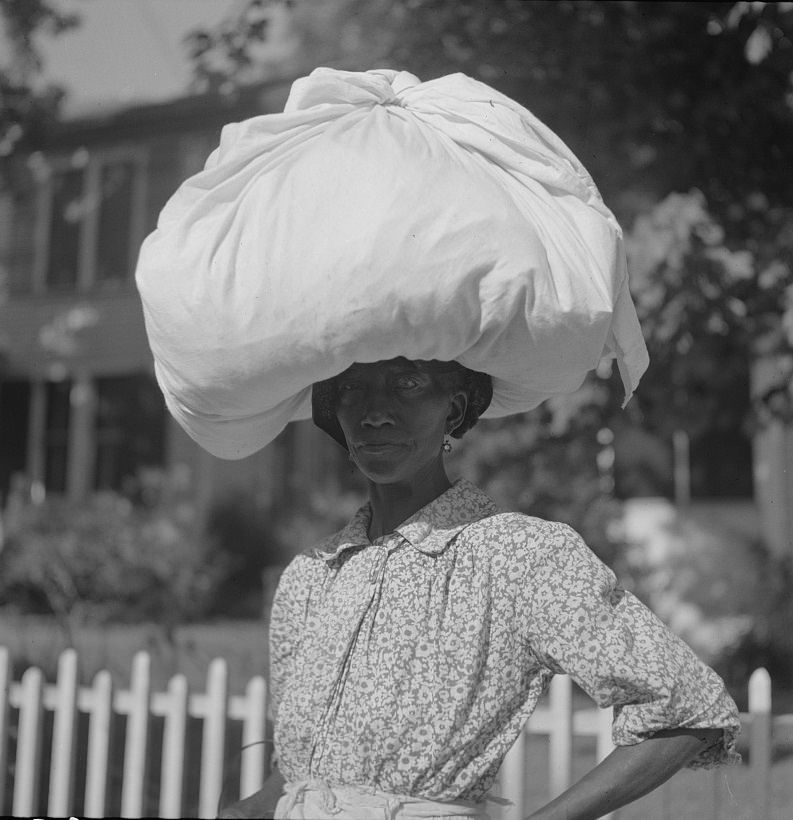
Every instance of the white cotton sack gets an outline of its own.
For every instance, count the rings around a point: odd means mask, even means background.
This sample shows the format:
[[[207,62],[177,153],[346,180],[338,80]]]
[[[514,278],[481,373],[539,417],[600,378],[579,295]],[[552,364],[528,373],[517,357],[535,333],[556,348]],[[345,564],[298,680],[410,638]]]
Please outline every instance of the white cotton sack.
[[[284,113],[263,115],[226,126],[203,171],[184,182],[162,211],[157,228],[143,243],[136,272],[157,377],[171,413],[196,441],[216,456],[241,459],[269,443],[290,420],[310,418],[310,385],[344,371],[350,364],[395,358],[452,360],[493,376],[494,396],[487,417],[527,411],[552,395],[574,391],[604,355],[616,358],[628,398],[647,365],[647,353],[629,291],[621,230],[585,169],[560,139],[526,109],[479,81],[457,74],[423,83],[409,73],[391,71],[347,72],[321,68],[294,83]]]

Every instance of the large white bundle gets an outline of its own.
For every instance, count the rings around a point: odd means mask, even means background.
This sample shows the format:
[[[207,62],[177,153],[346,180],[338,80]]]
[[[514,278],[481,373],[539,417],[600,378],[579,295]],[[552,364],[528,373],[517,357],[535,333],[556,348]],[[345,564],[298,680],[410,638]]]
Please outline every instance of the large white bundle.
[[[226,126],[203,171],[188,179],[169,201],[140,253],[137,275],[157,376],[170,410],[188,433],[211,453],[226,458],[242,458],[270,442],[290,420],[310,417],[310,385],[343,371],[352,363],[394,358],[453,360],[493,376],[494,396],[487,416],[500,416],[528,410],[554,394],[574,391],[603,355],[615,356],[629,397],[647,365],[647,354],[629,292],[621,231],[585,169],[559,138],[524,108],[484,84],[458,74],[423,83],[404,71],[345,72],[322,68],[294,83],[285,111]]]

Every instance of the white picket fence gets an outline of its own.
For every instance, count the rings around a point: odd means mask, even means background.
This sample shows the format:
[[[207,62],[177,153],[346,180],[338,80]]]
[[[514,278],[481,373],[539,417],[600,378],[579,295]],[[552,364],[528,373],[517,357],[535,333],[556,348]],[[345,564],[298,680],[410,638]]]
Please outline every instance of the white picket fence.
[[[19,682],[11,682],[9,652],[0,646],[0,815],[7,810],[6,780],[11,782],[10,807],[13,816],[63,816],[104,817],[115,813],[110,804],[111,761],[123,751],[123,772],[121,777],[120,816],[134,819],[152,814],[165,818],[185,817],[183,796],[188,750],[186,743],[189,717],[199,718],[203,723],[199,767],[198,817],[216,817],[223,787],[228,721],[241,720],[240,794],[246,796],[261,788],[269,761],[265,741],[267,693],[264,679],[256,676],[248,682],[244,696],[228,696],[228,668],[224,659],[214,659],[209,666],[205,693],[189,693],[185,675],[173,676],[165,692],[152,692],[150,655],[142,651],[134,656],[129,690],[115,690],[109,671],[98,671],[91,687],[78,686],[78,656],[72,648],[60,654],[56,684],[45,684],[39,668],[27,668]],[[163,717],[158,807],[146,805],[147,789],[151,788],[151,716]],[[89,714],[83,806],[74,805],[79,712]],[[127,716],[123,744],[112,745],[114,714]],[[51,749],[42,748],[45,709],[53,712]],[[49,781],[45,800],[41,790],[42,769],[49,761]],[[11,768],[7,760],[13,734],[15,738],[15,758]],[[16,731],[11,732],[13,709],[17,710]]]
[[[263,677],[250,679],[244,695],[228,695],[228,667],[223,659],[214,659],[208,669],[205,693],[190,693],[184,675],[172,677],[165,692],[152,692],[150,655],[141,651],[134,657],[129,689],[114,689],[109,671],[97,673],[90,688],[79,686],[77,653],[68,649],[60,655],[56,684],[45,684],[41,670],[29,667],[18,682],[12,681],[9,652],[0,646],[0,814],[102,817],[114,812],[130,819],[155,814],[163,818],[188,817],[184,791],[189,767],[194,767],[192,781],[198,780],[197,817],[216,817],[227,767],[239,761],[239,796],[245,797],[259,789],[268,771],[270,745],[266,737],[267,690]],[[565,790],[573,780],[573,741],[576,736],[595,738],[597,761],[611,752],[611,710],[573,709],[573,685],[567,676],[556,676],[552,682],[547,702],[533,713],[521,738],[508,754],[498,778],[499,793],[511,803],[491,812],[502,820],[516,820],[528,814],[523,795],[526,778],[525,739],[530,733],[548,736],[548,791],[551,798]],[[769,804],[772,742],[771,685],[767,671],[758,669],[749,681],[749,713],[741,717],[749,728],[754,818],[764,820],[771,817]],[[81,714],[88,717],[83,782],[78,789],[77,747]],[[200,756],[188,747],[188,719],[201,720]],[[110,795],[112,761],[123,760],[119,797]],[[231,721],[241,721],[240,746],[230,750],[227,737]],[[150,729],[153,715],[163,718],[161,742],[154,743]],[[773,719],[786,735],[793,735],[793,714]],[[126,717],[123,738],[115,738],[112,728],[118,714]],[[51,745],[44,747],[45,712],[51,712]],[[159,776],[150,768],[157,763],[154,747],[160,747]],[[719,800],[715,798],[712,818],[718,817]],[[152,788],[158,793],[156,805],[152,806]]]

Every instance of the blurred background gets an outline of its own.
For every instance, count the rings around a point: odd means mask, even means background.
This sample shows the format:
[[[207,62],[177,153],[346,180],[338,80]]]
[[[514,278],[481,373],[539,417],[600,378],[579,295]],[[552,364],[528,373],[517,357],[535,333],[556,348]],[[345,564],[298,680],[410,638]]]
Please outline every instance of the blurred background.
[[[505,506],[571,523],[628,585],[722,674],[743,706],[747,673],[762,664],[773,674],[775,711],[793,705],[793,118],[793,3],[545,2],[436,0],[1,0],[0,72],[0,645],[10,646],[18,669],[34,663],[52,676],[62,647],[77,646],[86,680],[102,667],[127,680],[131,654],[143,646],[156,654],[163,677],[177,670],[203,675],[207,660],[220,653],[230,660],[233,687],[266,668],[265,622],[274,584],[289,558],[344,523],[361,502],[363,488],[338,446],[308,423],[291,424],[268,448],[241,462],[222,462],[199,450],[167,415],[155,381],[133,277],[137,248],[180,181],[200,169],[226,122],[282,109],[292,81],[320,64],[357,70],[378,67],[404,68],[425,80],[458,70],[483,80],[527,106],[561,136],[584,163],[625,230],[633,288],[652,361],[633,401],[620,408],[621,386],[606,362],[579,390],[522,417],[481,422],[453,451],[450,471],[479,483]]]

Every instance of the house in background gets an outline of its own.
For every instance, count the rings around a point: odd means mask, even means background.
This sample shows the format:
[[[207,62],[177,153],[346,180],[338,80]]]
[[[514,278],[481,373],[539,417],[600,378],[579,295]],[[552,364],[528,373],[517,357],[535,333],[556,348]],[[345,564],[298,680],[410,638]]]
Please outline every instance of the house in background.
[[[155,226],[159,211],[183,179],[199,170],[217,142],[222,124],[257,114],[282,110],[290,84],[273,82],[243,90],[231,103],[207,96],[132,108],[100,118],[73,120],[58,124],[35,151],[8,160],[0,185],[0,269],[5,283],[0,300],[0,509],[18,475],[23,476],[34,501],[54,493],[78,499],[95,490],[121,490],[140,469],[187,467],[201,509],[216,496],[242,486],[268,508],[285,504],[296,487],[309,490],[335,470],[348,471],[342,450],[308,423],[293,424],[270,446],[241,462],[224,462],[205,453],[186,436],[166,412],[156,381],[133,276],[139,243]]]

